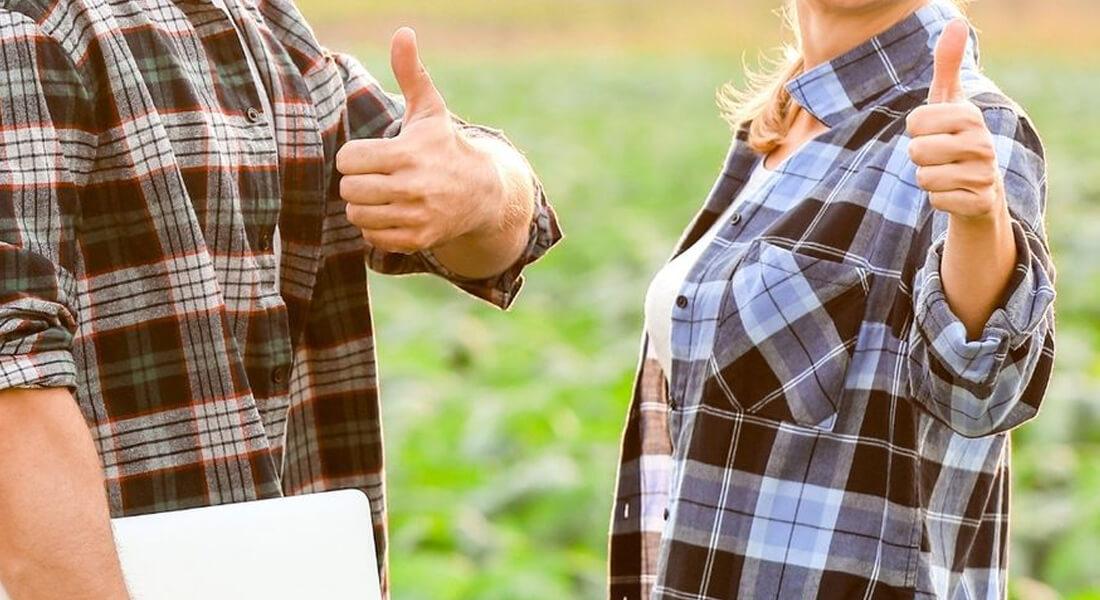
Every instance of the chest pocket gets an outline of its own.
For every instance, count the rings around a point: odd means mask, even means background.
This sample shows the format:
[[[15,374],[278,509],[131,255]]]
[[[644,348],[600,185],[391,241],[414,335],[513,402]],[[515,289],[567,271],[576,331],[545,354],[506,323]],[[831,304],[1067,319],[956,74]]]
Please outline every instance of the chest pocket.
[[[869,286],[868,273],[861,268],[792,251],[758,239],[748,249],[730,278],[720,312],[701,401],[726,410],[730,408],[774,420],[830,430],[835,426],[839,403],[865,311]]]

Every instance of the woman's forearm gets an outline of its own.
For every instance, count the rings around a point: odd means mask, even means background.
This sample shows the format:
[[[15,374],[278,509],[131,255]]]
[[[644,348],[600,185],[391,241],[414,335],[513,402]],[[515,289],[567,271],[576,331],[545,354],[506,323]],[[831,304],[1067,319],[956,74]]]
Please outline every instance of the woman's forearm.
[[[941,275],[944,289],[949,305],[966,327],[969,339],[976,339],[981,335],[990,317],[997,307],[1012,276],[1017,251],[1011,224],[1011,217],[1006,209],[988,216],[973,218],[951,216],[941,264]]]
[[[128,597],[111,532],[101,466],[86,424],[71,393],[64,389],[0,391],[0,578],[12,600],[124,600]]]

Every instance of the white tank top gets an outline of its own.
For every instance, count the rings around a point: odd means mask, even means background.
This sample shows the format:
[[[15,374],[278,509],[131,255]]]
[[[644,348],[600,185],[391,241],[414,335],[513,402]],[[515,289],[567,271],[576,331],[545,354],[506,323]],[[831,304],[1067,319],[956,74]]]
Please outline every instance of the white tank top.
[[[696,243],[665,265],[656,275],[649,286],[645,301],[645,323],[650,345],[650,352],[658,361],[668,378],[671,374],[672,366],[671,335],[673,307],[688,274],[705,250],[714,239],[725,222],[729,220],[740,206],[743,200],[754,193],[770,180],[775,171],[766,169],[762,159],[736,198],[716,222]]]

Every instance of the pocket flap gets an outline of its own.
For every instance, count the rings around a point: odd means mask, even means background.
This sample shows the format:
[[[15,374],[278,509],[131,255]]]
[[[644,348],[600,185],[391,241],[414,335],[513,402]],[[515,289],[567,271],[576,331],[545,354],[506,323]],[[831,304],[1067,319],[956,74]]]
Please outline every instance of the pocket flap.
[[[802,425],[831,429],[864,315],[868,290],[868,273],[859,267],[803,254],[762,241],[753,242],[731,277],[717,327],[708,381],[704,388],[704,403],[708,394],[723,397],[740,410]]]

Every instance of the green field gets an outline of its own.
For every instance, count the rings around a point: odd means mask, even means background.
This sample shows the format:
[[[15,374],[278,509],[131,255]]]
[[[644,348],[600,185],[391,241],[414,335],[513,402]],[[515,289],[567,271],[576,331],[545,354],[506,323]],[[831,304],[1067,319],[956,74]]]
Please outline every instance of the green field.
[[[419,2],[332,3],[315,0],[302,3],[325,43],[355,53],[391,87],[385,45],[387,32],[400,22],[418,25],[425,58],[455,113],[503,128],[525,149],[544,181],[568,234],[566,242],[530,271],[528,285],[514,311],[502,315],[430,279],[374,279],[375,318],[379,332],[393,540],[391,560],[395,597],[404,600],[542,600],[603,598],[606,533],[618,444],[637,355],[643,291],[715,178],[730,132],[717,116],[713,93],[722,82],[737,78],[744,50],[777,39],[777,27],[761,3],[699,2],[717,12],[671,10],[668,3],[620,0]],[[1037,1],[1004,0],[1005,4],[1041,15],[1028,36],[1017,36],[991,8],[978,14],[989,38],[986,69],[1032,113],[1048,145],[1051,174],[1050,230],[1060,268],[1059,371],[1041,418],[1015,435],[1014,589],[1021,600],[1100,598],[1100,353],[1100,169],[1100,117],[1093,106],[1100,92],[1095,46],[1081,32],[1096,29],[1095,11],[1076,18],[1048,14]],[[750,17],[731,23],[725,36],[725,17],[743,12]]]

